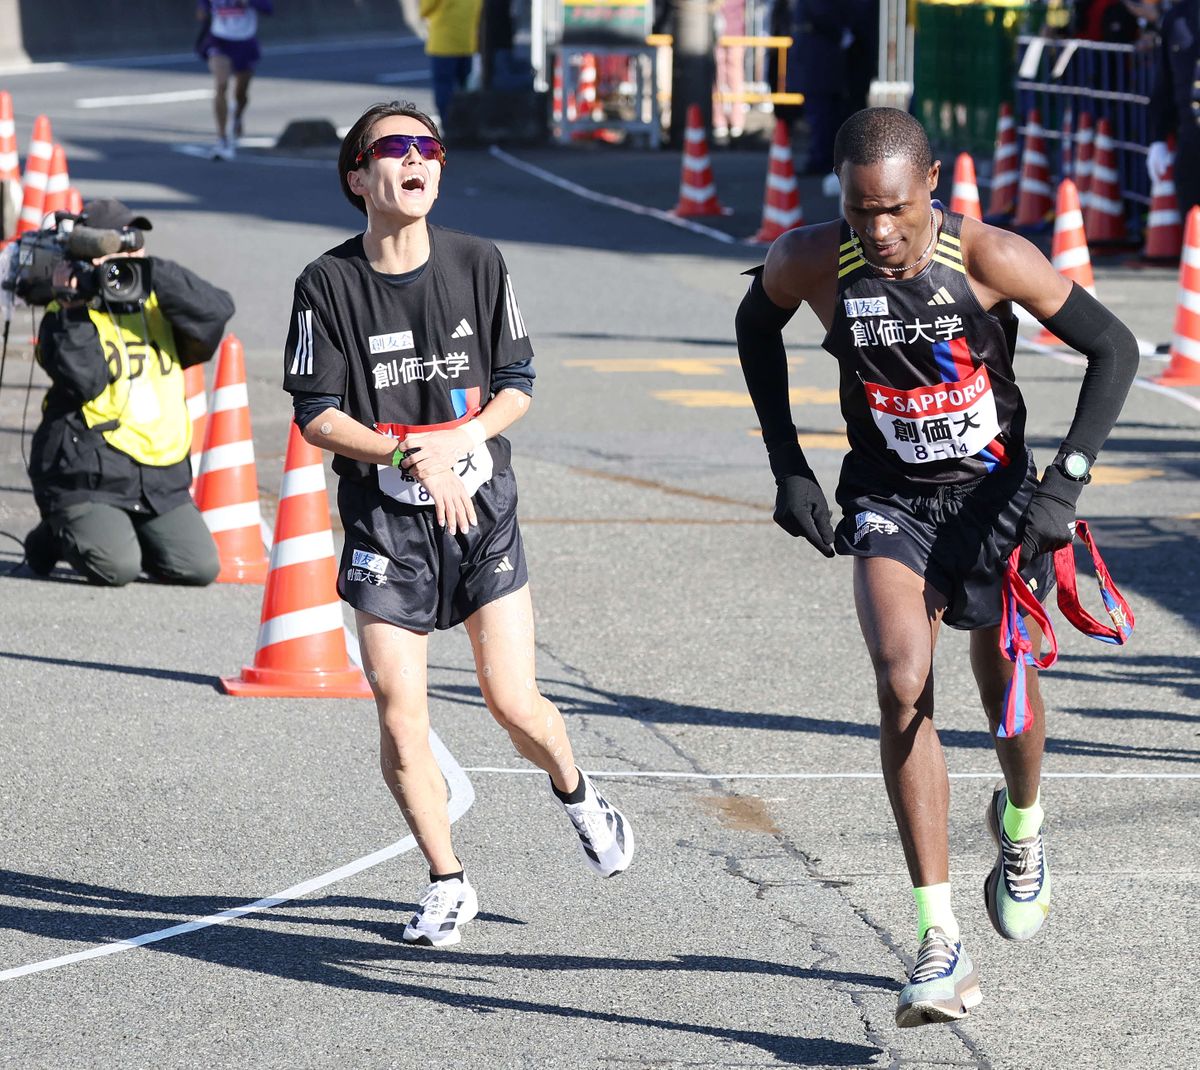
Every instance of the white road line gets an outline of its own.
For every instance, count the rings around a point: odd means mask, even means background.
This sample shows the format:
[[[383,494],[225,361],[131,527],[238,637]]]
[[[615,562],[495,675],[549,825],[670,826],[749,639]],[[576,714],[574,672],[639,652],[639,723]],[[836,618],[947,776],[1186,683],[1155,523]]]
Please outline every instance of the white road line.
[[[236,920],[251,914],[261,912],[308,894],[398,856],[416,847],[415,837],[410,835],[394,843],[328,872],[251,903],[156,931],[97,946],[75,953],[0,971],[0,981],[10,980],[91,959],[110,955]],[[474,790],[469,778],[432,728],[429,737],[432,750],[449,788],[448,812],[451,825],[467,811],[474,801]],[[361,667],[361,657],[357,637],[346,626],[345,631],[349,656]],[[264,541],[269,552],[272,545],[272,538],[263,523]]]
[[[639,215],[648,216],[677,227],[708,237],[726,244],[738,244],[738,240],[725,233],[659,209],[649,207],[599,193],[560,177],[535,165],[525,162],[494,145],[488,149],[492,156],[515,168],[567,191],[583,199]]]
[[[662,779],[728,780],[868,780],[882,779],[882,772],[830,772],[732,773],[710,774],[676,771],[608,770],[588,770],[588,776],[598,777]],[[1200,773],[1170,773],[1042,772],[1043,779],[1175,780],[1200,780]],[[538,769],[503,767],[464,767],[463,772],[481,774],[545,775]],[[948,773],[951,779],[996,779],[1002,775],[998,769],[993,771]]]
[[[1025,348],[1072,366],[1086,366],[1087,362],[1085,358],[1073,352],[1064,352],[1053,347],[1024,338],[1019,337],[1017,343],[1018,348]],[[1195,410],[1200,412],[1200,399],[1188,394],[1181,390],[1163,385],[1141,377],[1136,377],[1133,385],[1149,391],[1165,395]],[[1144,350],[1146,343],[1138,343]]]
[[[74,108],[85,110],[136,105],[163,104],[209,100],[213,99],[213,91],[211,87],[206,88],[153,93],[116,96],[80,98],[74,101]]]

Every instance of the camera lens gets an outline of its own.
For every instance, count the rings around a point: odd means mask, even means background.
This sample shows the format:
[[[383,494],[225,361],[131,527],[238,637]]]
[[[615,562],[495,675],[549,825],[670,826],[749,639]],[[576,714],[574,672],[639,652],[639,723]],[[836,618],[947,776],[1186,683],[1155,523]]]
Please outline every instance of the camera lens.
[[[115,298],[121,298],[137,288],[139,278],[136,270],[130,262],[121,260],[111,260],[103,263],[103,285],[105,290]]]

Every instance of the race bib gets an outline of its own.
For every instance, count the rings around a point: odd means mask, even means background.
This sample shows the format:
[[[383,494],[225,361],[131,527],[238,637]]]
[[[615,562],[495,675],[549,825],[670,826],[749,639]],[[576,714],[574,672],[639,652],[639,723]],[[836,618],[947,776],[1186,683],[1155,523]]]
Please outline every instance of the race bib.
[[[888,446],[906,463],[915,464],[973,456],[990,445],[1000,432],[995,401],[987,370],[981,367],[964,380],[901,391],[879,384],[864,382],[868,404],[873,417]]]
[[[434,506],[434,501],[427,489],[408,471],[399,467],[378,465],[379,489],[389,496],[406,504],[418,506]],[[468,494],[472,497],[479,488],[493,476],[493,462],[491,453],[486,444],[455,462],[454,470],[462,480]]]

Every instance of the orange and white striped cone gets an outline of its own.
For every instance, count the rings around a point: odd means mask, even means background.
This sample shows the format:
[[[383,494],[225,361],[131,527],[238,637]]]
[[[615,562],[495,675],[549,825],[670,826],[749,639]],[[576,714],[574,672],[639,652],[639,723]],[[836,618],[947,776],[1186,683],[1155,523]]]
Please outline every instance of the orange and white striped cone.
[[[1072,180],[1066,178],[1058,186],[1052,248],[1052,265],[1060,274],[1078,284],[1095,298],[1096,294],[1094,278],[1077,188]],[[1063,343],[1043,326],[1033,340],[1045,345],[1059,345]]]
[[[191,424],[190,462],[193,479],[192,489],[194,495],[203,453],[203,446],[208,413],[204,368],[203,364],[194,364],[184,369],[185,401]]]
[[[1060,181],[1072,177],[1073,167],[1073,118],[1071,108],[1066,108],[1063,114],[1062,125],[1060,133],[1060,171],[1059,175]]]
[[[769,155],[762,221],[758,231],[750,241],[760,243],[769,243],[790,229],[803,225],[803,213],[800,201],[799,189],[794,170],[790,130],[784,120],[777,120]]]
[[[1031,228],[1040,227],[1048,221],[1053,207],[1053,192],[1050,182],[1049,162],[1046,153],[1039,111],[1035,108],[1028,113],[1026,128],[1026,136],[1018,194],[1018,203],[1012,226]]]
[[[564,117],[563,76],[561,55],[556,55],[553,68],[552,99],[552,118],[555,123],[561,123]]]
[[[68,210],[70,183],[65,152],[58,143],[53,146],[43,208],[43,229],[54,224],[53,216],[56,212]]]
[[[977,220],[982,220],[982,213],[973,158],[967,153],[963,152],[958,155],[955,163],[950,210]]]
[[[589,52],[584,52],[580,58],[580,66],[577,103],[580,117],[595,119],[603,117],[599,110],[597,91],[597,68],[595,55]]]
[[[1182,248],[1183,229],[1174,180],[1174,138],[1168,142],[1172,154],[1167,167],[1161,178],[1152,181],[1150,209],[1146,219],[1145,238],[1141,258],[1148,261],[1167,262],[1178,262]]]
[[[35,121],[30,149],[27,157],[23,188],[22,207],[16,230],[17,235],[40,229],[45,214],[44,207],[53,147],[50,119],[40,114]]]
[[[1089,201],[1084,213],[1085,226],[1092,242],[1096,244],[1124,243],[1127,239],[1125,216],[1115,149],[1107,118],[1101,118],[1097,124]]]
[[[260,527],[261,519],[242,344],[233,334],[223,340],[218,356],[211,410],[204,438],[203,454],[194,490],[196,503],[217,545],[221,567],[216,582],[262,583],[268,571]]]
[[[67,192],[67,211],[73,215],[79,216],[82,212],[83,206],[83,200],[79,191],[76,187],[70,186]]]
[[[1170,349],[1170,362],[1165,372],[1153,381],[1164,385],[1179,386],[1200,386],[1200,206],[1191,207],[1186,220],[1185,234],[1180,264],[1178,297],[1174,333]]]
[[[221,677],[222,688],[236,697],[325,697],[372,698],[372,691],[361,670],[349,660],[343,629],[342,603],[336,591],[337,567],[321,451],[305,441],[293,421],[290,430],[273,542],[253,665],[244,666],[239,677]]]
[[[0,91],[0,244],[15,234],[20,213],[22,197],[20,168],[11,96],[7,91]]]
[[[1079,116],[1077,129],[1075,135],[1075,157],[1072,177],[1076,184],[1079,194],[1081,208],[1086,212],[1090,199],[1093,165],[1094,133],[1091,113],[1083,112]]]
[[[680,217],[722,215],[729,214],[718,201],[699,105],[688,106],[679,201],[673,212]]]
[[[997,126],[996,140],[993,160],[991,189],[987,215],[990,219],[1010,216],[1015,211],[1019,177],[1019,160],[1015,121],[1010,103],[1004,102],[1001,106]]]

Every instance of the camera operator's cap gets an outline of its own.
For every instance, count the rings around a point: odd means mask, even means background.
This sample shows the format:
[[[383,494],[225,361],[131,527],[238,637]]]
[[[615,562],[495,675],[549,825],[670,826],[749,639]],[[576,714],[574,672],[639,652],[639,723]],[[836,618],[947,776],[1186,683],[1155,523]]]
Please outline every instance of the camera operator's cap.
[[[109,198],[91,201],[84,204],[80,219],[81,223],[94,229],[121,230],[130,227],[146,231],[152,229],[152,225],[146,217],[136,214],[122,202],[116,199]]]

